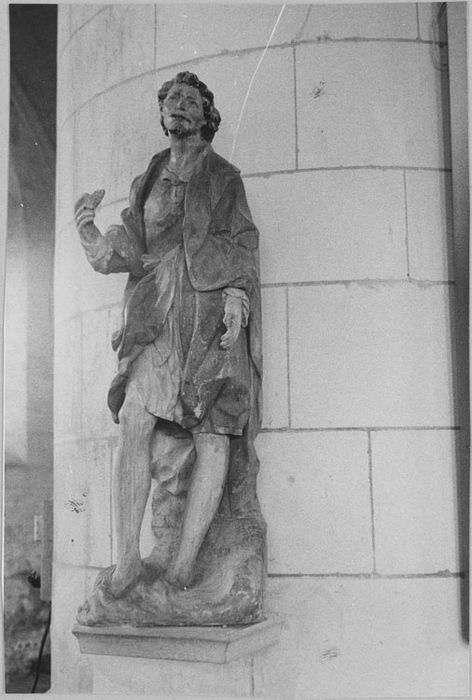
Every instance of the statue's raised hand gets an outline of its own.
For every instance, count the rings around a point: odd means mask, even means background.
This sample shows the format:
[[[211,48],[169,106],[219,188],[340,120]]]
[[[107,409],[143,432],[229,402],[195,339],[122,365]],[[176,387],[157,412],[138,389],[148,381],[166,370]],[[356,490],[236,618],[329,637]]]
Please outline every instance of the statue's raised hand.
[[[74,218],[75,224],[79,232],[86,226],[94,223],[95,211],[98,206],[101,202],[105,194],[105,190],[101,189],[95,191],[91,194],[85,193],[79,198],[74,207]]]

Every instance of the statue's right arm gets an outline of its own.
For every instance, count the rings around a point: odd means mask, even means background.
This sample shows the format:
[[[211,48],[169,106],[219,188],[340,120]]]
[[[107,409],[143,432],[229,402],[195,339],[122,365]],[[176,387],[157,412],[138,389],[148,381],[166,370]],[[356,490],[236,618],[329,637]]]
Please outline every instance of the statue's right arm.
[[[103,236],[94,222],[95,211],[105,194],[104,190],[97,190],[92,194],[84,193],[74,206],[74,219],[87,259],[95,271],[105,274],[116,272],[131,272],[130,261],[131,253],[129,240],[123,225],[115,225],[110,227]]]

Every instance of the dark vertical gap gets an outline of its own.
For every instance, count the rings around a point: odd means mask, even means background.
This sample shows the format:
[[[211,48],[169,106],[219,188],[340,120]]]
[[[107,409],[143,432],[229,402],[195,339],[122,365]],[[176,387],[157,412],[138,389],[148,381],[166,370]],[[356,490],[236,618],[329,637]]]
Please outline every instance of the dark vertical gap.
[[[288,422],[288,427],[292,427],[292,409],[291,386],[290,350],[290,314],[289,291],[288,285],[285,289],[285,306],[286,316],[285,321],[286,323],[285,334],[287,365],[287,400]]]
[[[294,117],[295,139],[295,170],[298,170],[299,164],[299,148],[298,125],[298,117],[297,94],[297,76],[296,53],[296,46],[293,46],[293,69],[294,91]]]
[[[373,573],[377,574],[376,548],[375,527],[375,506],[374,497],[373,474],[372,436],[370,429],[367,433],[367,438],[368,446],[367,450],[368,454],[369,474],[370,505],[371,519],[371,527],[372,559]]]
[[[6,593],[4,603],[6,693],[31,692],[41,640],[48,615],[50,600],[47,590],[30,587],[27,577],[31,569],[42,571],[42,543],[33,539],[34,517],[42,515],[44,502],[52,497],[53,461],[53,270],[55,214],[57,5],[13,5],[9,5],[10,62],[9,202],[7,222],[5,327],[12,341],[6,361],[12,369],[15,380],[6,371],[5,382],[8,399],[5,409],[6,447],[8,454],[5,463],[5,552],[4,580]],[[49,655],[44,651],[37,692],[46,692],[50,682]],[[14,351],[17,346],[25,358],[20,362]],[[21,348],[18,332],[20,326],[23,333]],[[20,308],[16,299],[20,296],[25,298]],[[23,455],[15,461],[14,453]],[[28,606],[20,602],[28,599]]]
[[[448,222],[447,240],[450,278],[455,279],[455,285],[450,288],[450,316],[452,347],[454,421],[460,428],[455,434],[456,475],[458,514],[458,534],[459,568],[465,574],[460,583],[461,632],[466,641],[469,637],[469,583],[468,578],[469,560],[469,500],[470,478],[469,472],[470,446],[469,371],[469,344],[468,333],[469,295],[468,264],[469,253],[468,230],[468,175],[466,154],[468,149],[467,118],[466,43],[464,27],[463,47],[458,36],[457,15],[454,24],[454,35],[449,31],[451,3],[441,3],[436,19],[436,38],[440,45],[432,48],[436,57],[435,66],[441,76],[444,159],[446,165],[451,161],[452,169],[451,181],[445,176],[447,218]],[[463,22],[465,27],[465,12],[463,7]],[[463,91],[465,102],[461,103]],[[466,3],[453,3],[458,6]]]
[[[408,207],[408,197],[407,176],[406,169],[403,172],[404,195],[405,215],[405,243],[406,253],[407,273],[407,277],[410,278],[411,274],[410,257],[409,234]]]

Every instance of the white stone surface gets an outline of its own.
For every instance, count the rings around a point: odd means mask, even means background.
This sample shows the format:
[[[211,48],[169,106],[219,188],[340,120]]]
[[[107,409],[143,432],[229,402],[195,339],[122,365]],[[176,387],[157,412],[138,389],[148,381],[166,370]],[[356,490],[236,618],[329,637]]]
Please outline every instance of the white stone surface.
[[[66,122],[62,128],[58,128],[57,139],[56,183],[61,183],[56,200],[56,230],[60,231],[66,224],[72,220],[73,214],[73,206],[78,197],[76,190],[76,153],[77,147],[75,143],[75,118],[73,117]],[[58,116],[59,116],[61,101],[59,98],[58,103]]]
[[[103,187],[106,191],[106,203],[127,198],[132,180],[146,169],[152,155],[159,150],[158,141],[162,132],[159,121],[156,93],[156,78],[150,74],[130,81],[98,97],[83,107],[76,115],[76,143],[81,145],[77,150],[74,166],[76,172],[75,193],[90,192]]]
[[[70,35],[70,29],[69,8],[67,5],[63,5],[58,7],[57,16],[57,46],[58,56],[60,56],[62,52],[64,46],[69,39]]]
[[[81,677],[86,668],[84,663],[85,659],[80,655],[78,644],[71,631],[75,620],[77,609],[84,600],[85,596],[85,583],[87,576],[85,570],[77,567],[64,566],[55,559],[53,570],[53,597],[54,601],[53,620],[51,627],[51,642],[54,658],[51,669],[51,693],[68,693],[91,692],[91,687],[84,688],[81,682]],[[55,620],[61,620],[60,624],[54,624]]]
[[[406,173],[408,225],[408,239],[410,270],[410,275],[416,279],[441,280],[454,279],[453,260],[452,197],[451,173],[411,171]]]
[[[105,195],[103,200],[96,211],[96,223],[103,233],[111,223],[121,223],[120,213],[129,204],[129,193],[132,179],[142,172],[147,166],[146,158],[150,159],[154,152],[151,147],[148,155],[144,154],[142,162],[136,164],[136,169],[130,177],[130,181],[122,184],[123,193],[121,199],[117,199],[113,190],[109,191],[110,175],[105,155],[102,162],[96,162],[96,154],[90,155],[91,159],[85,177],[78,180],[77,175],[77,159],[83,148],[88,149],[96,134],[96,127],[87,132],[87,125],[82,128],[82,119],[79,120],[81,146],[74,145],[76,117],[67,121],[59,133],[57,168],[58,181],[61,182],[61,191],[56,203],[56,235],[59,239],[64,233],[64,229],[73,222],[74,210],[75,203],[84,192],[91,192],[98,187],[97,182],[101,183],[100,188],[105,188]],[[79,239],[76,233],[74,240],[78,243]],[[101,166],[104,172],[99,172]]]
[[[245,184],[254,219],[260,230],[262,278],[263,283],[386,278],[406,278],[407,264],[405,237],[405,214],[403,173],[396,171],[379,171],[337,170],[333,171],[293,173],[262,178],[247,178]]]
[[[353,283],[346,285],[312,286],[290,289],[290,360],[292,427],[417,426],[454,426],[449,296],[453,292],[444,285]]]
[[[135,658],[124,661],[122,657],[108,656],[104,657],[94,656],[91,662],[93,669],[93,693],[146,694],[165,696],[171,695],[186,696],[227,696],[246,697],[251,695],[251,660],[238,660],[226,664],[198,663]]]
[[[222,122],[213,144],[218,153],[232,162],[245,173],[290,169],[295,168],[294,88],[293,72],[293,52],[291,47],[276,49],[269,49],[250,85],[263,51],[258,51],[232,56],[222,56],[212,59],[203,60],[196,65],[190,62],[179,66],[178,70],[192,70],[215,93],[215,103],[222,116]],[[177,71],[176,67],[157,72],[156,85],[160,85],[174,76]]]
[[[301,36],[303,40],[318,40],[354,38],[388,38],[417,39],[417,20],[415,3],[378,3],[336,4],[313,4],[307,21]]]
[[[129,5],[123,4],[113,4],[93,16],[67,44],[61,57],[62,70],[68,71],[68,79],[75,88],[62,95],[65,102],[61,114],[67,117],[84,103],[98,94],[124,81],[152,70],[154,66],[154,6],[150,4]],[[134,104],[135,111],[139,111],[138,105]]]
[[[322,42],[315,45],[303,45],[296,48],[299,168],[312,168],[357,165],[444,167],[442,115],[439,106],[441,102],[441,74],[432,64],[429,45],[414,43],[364,43]]]
[[[56,563],[103,567],[111,564],[111,545],[110,502],[111,498],[110,475],[111,466],[110,449],[106,439],[77,443],[65,442],[55,447],[55,462],[62,478],[56,481],[54,495],[54,526],[56,531],[61,533],[60,538],[56,538],[54,545],[54,557]]]
[[[86,260],[85,255],[81,247],[78,233],[73,225],[69,225],[56,232],[55,247],[55,261],[54,280],[56,295],[54,313],[56,325],[67,322],[79,314],[81,310],[80,303],[81,289],[83,285],[87,285],[93,278],[93,271]]]
[[[54,383],[54,404],[55,408],[54,421],[54,430],[55,440],[76,439],[80,436],[82,425],[82,399],[81,395],[82,379],[82,331],[81,318],[77,316],[71,320],[56,325],[55,334]]]
[[[272,4],[235,3],[229,4],[208,3],[196,4],[175,3],[157,6],[156,38],[156,67],[160,68],[230,51],[239,51],[252,48],[264,48],[268,42],[276,23],[282,5]],[[271,41],[271,45],[291,42],[299,35],[308,11],[308,5],[286,5]],[[235,26],[244,23],[244,32],[234,32]],[[174,31],[169,33],[169,26],[174,26]],[[180,66],[176,66],[175,71],[180,70]],[[198,75],[198,63],[195,68]]]
[[[267,433],[259,436],[256,445],[261,462],[258,490],[262,509],[268,525],[268,568],[270,573],[297,574],[346,573],[367,573],[373,571],[372,530],[370,500],[368,449],[366,433],[337,431],[326,433]]]
[[[69,41],[73,33],[77,32],[98,13],[105,10],[107,6],[96,4],[77,3],[74,5],[64,4],[58,5],[58,56],[62,59],[62,54],[65,46]]]
[[[109,6],[97,4],[77,3],[72,6],[64,5],[61,9],[65,8],[69,11],[70,23],[70,30],[72,34],[79,31],[82,27],[99,13],[107,10]]]
[[[255,697],[306,700],[317,698],[433,697],[454,696],[467,697],[469,690],[469,648],[461,639],[458,600],[458,581],[454,579],[403,579],[399,580],[317,579],[277,579],[269,582],[268,608],[285,615],[286,623],[279,645],[264,652],[255,659]]]
[[[288,427],[288,425],[287,335],[286,330],[286,293],[284,289],[278,288],[267,288],[262,290],[262,301],[264,353],[263,394],[263,427],[270,428]]]
[[[85,313],[82,318],[83,345],[82,370],[83,429],[86,436],[99,438],[116,434],[118,429],[113,422],[107,404],[107,396],[110,385],[117,371],[117,357],[111,346],[112,333],[119,328],[119,316],[118,309],[111,307]]]
[[[448,570],[454,572],[459,570],[458,511],[458,499],[456,474],[457,464],[455,442],[457,435],[454,431],[406,431],[372,433],[372,453],[376,554],[377,570],[383,574],[433,572]]]

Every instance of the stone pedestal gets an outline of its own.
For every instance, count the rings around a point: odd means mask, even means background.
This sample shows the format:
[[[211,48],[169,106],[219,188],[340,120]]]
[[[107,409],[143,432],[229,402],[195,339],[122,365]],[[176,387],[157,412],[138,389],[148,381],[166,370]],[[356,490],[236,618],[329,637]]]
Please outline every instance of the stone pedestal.
[[[86,691],[96,693],[149,693],[186,695],[229,695],[250,696],[253,691],[253,660],[255,655],[278,642],[281,628],[281,619],[272,618],[256,624],[238,627],[162,627],[134,628],[129,626],[111,627],[89,627],[75,624],[72,631],[79,643],[85,674],[88,678]]]

